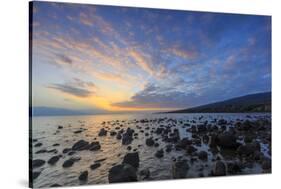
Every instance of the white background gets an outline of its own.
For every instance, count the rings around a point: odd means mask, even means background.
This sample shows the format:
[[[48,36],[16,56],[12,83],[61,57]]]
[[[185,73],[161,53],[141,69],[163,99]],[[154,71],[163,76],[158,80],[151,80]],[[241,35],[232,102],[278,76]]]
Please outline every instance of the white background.
[[[28,188],[28,0],[2,0],[0,7],[0,45],[1,49],[0,58],[0,93],[1,97],[0,108],[0,147],[0,188]],[[114,189],[119,188],[125,189],[134,188],[139,189],[144,187],[169,189],[174,188],[192,188],[196,189],[205,188],[226,188],[230,189],[235,188],[251,188],[255,189],[262,188],[280,188],[281,183],[280,164],[281,159],[280,154],[281,149],[280,144],[280,130],[281,126],[280,117],[280,100],[281,72],[280,68],[281,60],[280,39],[281,7],[278,0],[79,0],[68,0],[72,2],[119,5],[176,9],[242,13],[261,14],[272,15],[273,27],[273,97],[273,173],[269,175],[245,176],[241,176],[218,178],[189,179],[173,181],[166,181],[129,184],[101,185],[77,187],[73,187],[77,189],[82,188]]]

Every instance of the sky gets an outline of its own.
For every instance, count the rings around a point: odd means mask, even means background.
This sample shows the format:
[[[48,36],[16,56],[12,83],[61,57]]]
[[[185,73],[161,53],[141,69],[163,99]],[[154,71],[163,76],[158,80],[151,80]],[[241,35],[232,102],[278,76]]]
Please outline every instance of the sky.
[[[182,109],[253,93],[271,91],[271,16],[262,16],[200,12],[105,6],[41,2],[33,2],[32,41],[32,106],[53,107],[71,109],[89,109],[95,111],[152,111]]]

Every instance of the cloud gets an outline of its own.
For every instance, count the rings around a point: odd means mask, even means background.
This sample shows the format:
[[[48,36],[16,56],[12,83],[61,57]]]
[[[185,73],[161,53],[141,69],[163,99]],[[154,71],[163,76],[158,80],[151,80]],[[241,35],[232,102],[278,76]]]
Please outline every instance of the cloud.
[[[171,48],[166,51],[174,55],[175,55],[184,59],[193,59],[197,57],[197,52],[193,50],[189,50],[177,48]]]
[[[139,92],[132,96],[130,100],[116,103],[113,103],[112,106],[122,108],[132,108],[147,109],[151,108],[160,109],[170,109],[185,108],[193,106],[200,102],[202,100],[202,96],[199,95],[193,92],[192,93],[182,92],[177,90],[176,87],[162,87],[156,86],[152,84],[147,84],[143,90]]]
[[[70,82],[64,83],[65,84],[55,83],[51,84],[46,87],[52,89],[53,89],[70,95],[82,98],[88,97],[96,93],[92,90],[97,88],[93,82],[89,82],[81,81],[83,80],[76,78],[72,78],[74,79]]]
[[[84,13],[80,13],[80,19],[81,23],[82,23],[87,26],[93,26],[93,20],[90,18]]]
[[[56,55],[58,59],[56,60],[60,65],[61,63],[72,64],[73,63],[72,59],[65,55],[61,54],[56,54]]]
[[[149,61],[148,58],[143,55],[137,51],[135,50],[131,50],[130,52],[129,50],[129,55],[133,58],[138,66],[148,73],[152,75],[154,71],[153,70]]]

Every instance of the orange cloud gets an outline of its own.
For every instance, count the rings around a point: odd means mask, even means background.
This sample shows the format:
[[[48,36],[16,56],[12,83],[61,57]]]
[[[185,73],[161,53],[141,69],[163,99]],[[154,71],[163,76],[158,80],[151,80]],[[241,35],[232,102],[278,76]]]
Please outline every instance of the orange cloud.
[[[197,57],[197,52],[192,50],[188,51],[190,50],[186,50],[178,48],[172,48],[168,49],[168,52],[182,58],[187,59],[195,59],[193,58]]]
[[[150,64],[149,64],[150,62],[147,57],[144,56],[140,53],[135,50],[131,50],[130,52],[129,50],[129,55],[135,60],[136,64],[140,67],[145,71],[151,75],[153,75],[154,72]]]

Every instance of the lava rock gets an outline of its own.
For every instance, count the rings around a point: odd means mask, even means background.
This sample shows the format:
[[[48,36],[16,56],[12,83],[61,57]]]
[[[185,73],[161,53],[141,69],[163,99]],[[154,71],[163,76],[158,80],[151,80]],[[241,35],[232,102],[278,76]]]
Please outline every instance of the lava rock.
[[[155,142],[154,141],[152,138],[148,138],[147,140],[146,138],[146,145],[149,146],[153,146]]]
[[[59,155],[51,157],[48,161],[48,164],[53,165],[58,162],[61,157],[61,155]]]
[[[79,179],[81,181],[86,181],[88,178],[88,171],[84,171],[80,174]]]
[[[133,152],[135,153],[128,153],[124,156],[123,163],[124,164],[129,164],[135,168],[138,168],[139,167],[139,163],[140,159],[139,161],[139,156],[138,152]]]
[[[98,134],[98,136],[106,136],[107,134],[107,129],[106,131],[103,127],[102,130],[101,128]]]
[[[99,163],[95,163],[93,164],[89,167],[93,170],[94,170],[101,166],[101,164]]]
[[[41,173],[42,172],[40,172],[34,171],[36,172],[32,172],[32,178],[34,179],[38,178]]]
[[[137,181],[136,169],[132,166],[129,164],[121,164],[119,165],[114,166],[109,170],[108,179],[109,183],[127,182],[133,182]]]
[[[96,151],[102,148],[101,147],[101,146],[99,142],[98,141],[94,141],[96,142],[91,142],[93,143],[89,144],[89,147],[88,147],[90,151]]]
[[[78,151],[87,150],[89,147],[89,142],[88,142],[84,140],[79,140],[79,141],[75,143],[72,147],[72,150]]]
[[[32,167],[35,168],[43,166],[45,164],[45,160],[37,159],[35,160],[33,160],[32,163]]]
[[[158,150],[155,154],[155,157],[160,158],[162,158],[164,156],[164,152],[163,149]]]
[[[198,158],[201,160],[206,161],[208,160],[208,153],[205,151],[200,151],[198,154]]]
[[[189,168],[189,166],[186,160],[179,160],[181,161],[177,161],[173,164],[172,169],[173,178],[176,179],[181,178],[185,178]]]
[[[226,175],[226,167],[225,163],[224,163],[221,161],[216,161],[214,165],[213,170],[212,172],[213,176],[222,176]]]

